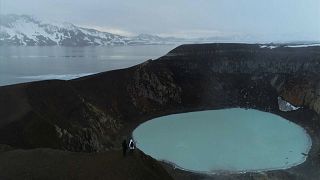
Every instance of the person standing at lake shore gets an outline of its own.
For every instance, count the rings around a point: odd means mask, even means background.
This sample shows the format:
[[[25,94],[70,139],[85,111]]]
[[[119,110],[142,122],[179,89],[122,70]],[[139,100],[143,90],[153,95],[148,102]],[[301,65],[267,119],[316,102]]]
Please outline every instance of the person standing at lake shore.
[[[131,138],[129,142],[129,147],[131,155],[134,151],[135,147],[135,145],[133,139]]]

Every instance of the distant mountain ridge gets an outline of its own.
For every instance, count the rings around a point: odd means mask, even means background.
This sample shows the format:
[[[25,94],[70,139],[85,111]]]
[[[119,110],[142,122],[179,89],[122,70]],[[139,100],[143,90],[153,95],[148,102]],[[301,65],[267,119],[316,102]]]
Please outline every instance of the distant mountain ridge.
[[[153,35],[143,34],[133,37],[128,37],[115,34],[77,26],[70,23],[64,23],[60,24],[56,23],[46,23],[27,15],[17,15],[11,14],[9,15],[0,15],[0,45],[27,46],[51,46],[55,45],[66,46],[88,46],[111,45],[140,45],[163,44],[170,44],[177,43],[177,41],[183,41],[183,39],[175,38],[165,38]]]
[[[103,46],[126,45],[152,45],[175,44],[210,43],[216,42],[225,43],[232,43],[236,42],[241,43],[270,43],[268,40],[261,40],[264,38],[254,35],[247,35],[243,34],[207,37],[189,38],[163,37],[147,34],[142,34],[133,37],[129,37],[101,31],[94,29],[77,26],[71,23],[65,23],[45,22],[27,15],[18,15],[14,14],[4,15],[0,15],[0,46],[52,46],[56,45],[61,46]],[[281,41],[273,43],[280,44],[284,43],[289,44],[319,44],[319,41]]]

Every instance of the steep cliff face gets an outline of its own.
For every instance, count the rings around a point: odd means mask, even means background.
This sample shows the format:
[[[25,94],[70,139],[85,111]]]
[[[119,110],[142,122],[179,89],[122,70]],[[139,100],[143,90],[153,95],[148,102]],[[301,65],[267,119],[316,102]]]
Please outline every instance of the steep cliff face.
[[[320,114],[320,75],[319,77],[320,72],[320,70],[318,73],[312,74],[307,75],[300,77],[296,75],[290,78],[287,78],[284,82],[283,80],[282,85],[279,90],[279,94],[290,102],[296,105],[301,106],[306,106]]]
[[[181,103],[181,87],[177,86],[177,84],[174,79],[173,74],[168,68],[160,67],[156,69],[151,68],[147,65],[152,61],[147,61],[136,68],[133,75],[132,80],[126,87],[129,95],[133,104],[137,109],[139,111],[143,113],[153,112],[159,105],[172,104],[177,104]]]
[[[212,71],[222,73],[275,73],[279,74],[284,73],[319,73],[320,66],[319,57],[319,46],[298,48],[293,48],[282,46],[273,49],[267,48],[261,48],[261,45],[249,44],[199,44],[195,45],[183,45],[176,48],[171,51],[165,56],[160,59],[172,59],[189,62],[195,64],[194,62],[196,61],[201,64],[206,63],[211,67]]]
[[[256,80],[260,79],[269,81],[272,86],[277,92],[282,97],[291,103],[298,106],[306,106],[320,113],[319,107],[320,81],[320,47],[291,48],[283,46],[274,49],[262,48],[258,45],[243,45],[239,46],[239,44],[219,44],[205,45],[184,45],[177,48],[168,53],[163,59],[171,60],[172,59],[183,61],[187,64],[186,71],[190,70],[190,67],[198,69],[203,69],[210,68],[211,72],[222,74],[246,74],[250,75],[251,79],[257,83]],[[200,61],[196,66],[192,64],[194,60]]]
[[[117,133],[121,126],[121,124],[109,115],[96,108],[81,96],[65,81],[44,81],[21,85],[18,92],[12,90],[14,86],[10,86],[2,89],[0,96],[1,102],[9,101],[9,104],[1,104],[4,110],[1,118],[2,122],[0,139],[2,144],[7,144],[18,147],[26,148],[47,147],[64,149],[74,151],[96,151],[105,150],[109,147],[103,143],[108,143],[111,134]],[[23,92],[19,98],[15,97]]]
[[[122,138],[129,136],[132,130],[141,123],[153,117],[173,113],[197,110],[233,107],[255,108],[270,111],[279,111],[278,97],[282,97],[286,101],[294,105],[313,110],[320,115],[320,83],[319,75],[320,69],[320,47],[293,48],[285,47],[280,47],[272,49],[262,48],[258,45],[238,44],[205,44],[203,45],[184,45],[178,47],[159,59],[147,62],[130,68],[102,73],[69,81],[44,81],[4,87],[0,87],[0,143],[24,148],[47,147],[77,151],[100,151],[120,148]]]

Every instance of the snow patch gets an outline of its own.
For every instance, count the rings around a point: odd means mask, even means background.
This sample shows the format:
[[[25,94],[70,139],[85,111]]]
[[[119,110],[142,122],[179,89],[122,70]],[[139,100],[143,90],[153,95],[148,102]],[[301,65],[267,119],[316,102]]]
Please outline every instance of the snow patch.
[[[294,45],[290,45],[284,47],[296,48],[303,47],[307,47],[320,46],[320,42],[319,44],[308,44]]]
[[[266,48],[273,49],[278,47],[279,46],[271,45],[260,45],[260,48]]]
[[[278,102],[279,110],[286,112],[293,111],[300,109],[302,107],[295,106],[285,100],[281,97],[278,97]]]
[[[64,80],[68,80],[77,78],[91,75],[96,74],[94,73],[82,73],[78,74],[64,74],[60,75],[54,74],[38,75],[32,76],[22,76],[18,78],[26,79],[41,80],[55,79]]]

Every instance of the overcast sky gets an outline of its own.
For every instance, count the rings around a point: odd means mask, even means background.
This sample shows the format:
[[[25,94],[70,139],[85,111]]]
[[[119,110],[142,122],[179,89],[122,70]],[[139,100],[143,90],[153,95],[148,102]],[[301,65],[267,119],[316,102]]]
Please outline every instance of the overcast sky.
[[[5,14],[11,13],[32,15],[41,19],[67,22],[88,27],[92,27],[124,35],[133,35],[141,33],[145,33],[156,34],[166,36],[193,37],[203,37],[233,35],[248,35],[256,37],[263,37],[272,40],[286,40],[286,38],[292,40],[320,40],[320,0],[126,0],[128,1],[120,0],[0,0],[1,4],[0,13]]]

